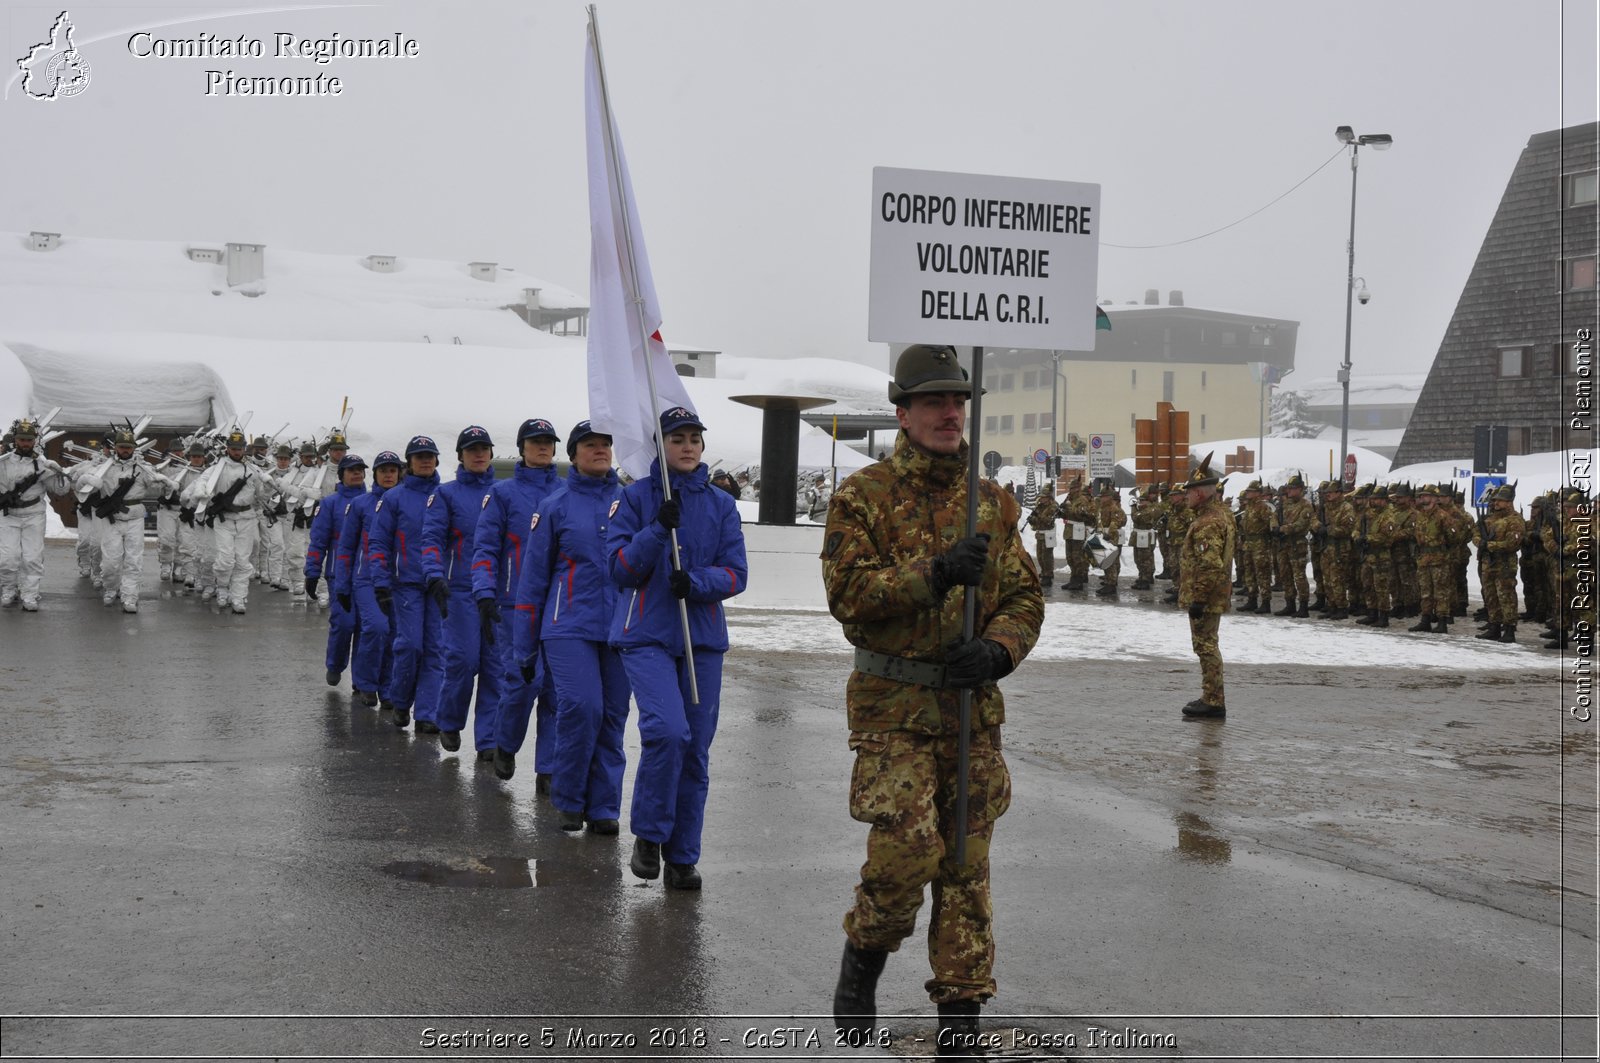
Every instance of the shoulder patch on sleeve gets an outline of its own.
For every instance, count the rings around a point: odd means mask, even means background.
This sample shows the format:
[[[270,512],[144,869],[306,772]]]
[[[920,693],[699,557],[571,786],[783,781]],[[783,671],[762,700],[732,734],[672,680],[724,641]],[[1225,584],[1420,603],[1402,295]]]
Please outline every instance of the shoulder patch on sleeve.
[[[383,500],[379,499],[375,504],[374,509],[374,513],[375,513],[381,510],[383,504]]]
[[[608,520],[614,517],[620,506],[620,498],[613,500],[608,511]]]
[[[433,494],[430,494],[427,499],[425,504],[425,508],[431,508],[437,496]]]
[[[540,520],[540,514],[536,512],[537,513],[532,514],[530,522],[530,531],[535,530]]]
[[[480,509],[485,509],[489,503],[491,498],[490,494],[486,493],[483,497],[480,505]]]
[[[835,555],[843,540],[843,532],[836,530],[829,535],[825,547],[825,556],[831,557]]]

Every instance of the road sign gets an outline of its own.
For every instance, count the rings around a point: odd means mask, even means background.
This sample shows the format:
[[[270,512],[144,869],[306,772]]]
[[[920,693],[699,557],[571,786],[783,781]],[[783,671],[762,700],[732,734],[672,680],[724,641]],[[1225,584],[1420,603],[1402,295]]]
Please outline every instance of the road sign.
[[[1002,461],[1002,456],[998,451],[990,450],[983,455],[983,462],[986,472],[991,476],[995,475],[1001,467]]]
[[[883,342],[929,342],[1041,349],[1094,350],[1095,343],[1100,185],[1013,177],[877,167],[873,169],[869,317],[869,340]]]
[[[1343,481],[1346,487],[1352,487],[1355,482],[1357,474],[1357,461],[1355,455],[1350,454],[1345,457],[1343,469]]]
[[[1047,463],[1050,457],[1048,450],[1040,448],[1033,453],[1033,460],[1035,464],[1040,465]]]
[[[1101,433],[1089,436],[1088,453],[1088,468],[1091,479],[1110,479],[1114,477],[1115,456],[1114,435]]]
[[[1490,503],[1488,494],[1506,482],[1506,474],[1475,474],[1472,478],[1472,489],[1471,493],[1472,505],[1479,510],[1486,510]]]

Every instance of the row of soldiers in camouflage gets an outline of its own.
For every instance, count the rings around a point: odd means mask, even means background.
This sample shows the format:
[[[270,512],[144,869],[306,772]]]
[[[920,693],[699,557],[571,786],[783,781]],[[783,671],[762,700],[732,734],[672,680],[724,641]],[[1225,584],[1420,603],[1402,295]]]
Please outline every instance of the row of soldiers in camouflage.
[[[1327,618],[1387,629],[1392,619],[1416,618],[1410,632],[1445,634],[1455,618],[1467,615],[1467,568],[1476,552],[1485,606],[1477,616],[1487,624],[1477,637],[1514,643],[1518,619],[1544,623],[1545,649],[1566,649],[1579,625],[1594,622],[1594,599],[1575,590],[1584,535],[1574,524],[1592,519],[1592,501],[1576,488],[1535,498],[1527,520],[1515,511],[1515,485],[1497,487],[1484,516],[1474,518],[1460,493],[1446,486],[1365,485],[1348,492],[1339,481],[1323,481],[1311,500],[1298,473],[1277,491],[1255,480],[1243,490],[1234,517],[1237,534],[1235,587],[1243,600],[1242,611],[1305,619],[1315,612]],[[1166,599],[1174,603],[1181,566],[1177,553],[1193,517],[1180,486],[1152,485],[1133,498],[1131,519],[1113,489],[1093,490],[1074,480],[1060,501],[1042,494],[1027,520],[1035,533],[1044,589],[1053,584],[1055,521],[1064,520],[1069,591],[1086,587],[1095,540],[1114,550],[1104,562],[1098,595],[1116,597],[1123,529],[1131,522],[1137,590],[1150,589],[1158,578],[1175,582]],[[1526,609],[1516,609],[1519,568]],[[1274,591],[1284,594],[1283,608],[1272,610]],[[1154,571],[1159,550],[1163,571]]]

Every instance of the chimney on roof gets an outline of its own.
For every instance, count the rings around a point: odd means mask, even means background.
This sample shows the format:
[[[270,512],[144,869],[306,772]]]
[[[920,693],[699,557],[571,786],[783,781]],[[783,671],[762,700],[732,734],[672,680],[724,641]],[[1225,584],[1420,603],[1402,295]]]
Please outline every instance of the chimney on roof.
[[[1147,289],[1145,293],[1144,300],[1144,305],[1160,305],[1159,293],[1159,289]]]
[[[34,251],[50,251],[55,249],[59,246],[60,234],[52,232],[30,231],[29,248]]]
[[[226,262],[227,284],[232,287],[261,280],[264,276],[264,245],[247,243],[230,242],[226,244]]]
[[[393,273],[396,269],[396,257],[392,255],[376,254],[370,254],[363,260],[363,264],[370,270],[374,272]]]
[[[491,262],[468,262],[470,274],[474,279],[492,282],[497,281],[498,271],[497,263]]]
[[[1170,290],[1168,302],[1170,306],[1184,306],[1183,294],[1182,290]]]

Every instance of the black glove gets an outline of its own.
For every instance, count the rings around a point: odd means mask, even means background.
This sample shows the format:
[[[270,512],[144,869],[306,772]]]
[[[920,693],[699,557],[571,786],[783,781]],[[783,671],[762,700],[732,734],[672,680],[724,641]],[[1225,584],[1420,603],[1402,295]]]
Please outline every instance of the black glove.
[[[374,592],[374,596],[380,609],[386,617],[392,615],[391,602],[392,604],[392,593],[389,587],[375,587]]]
[[[949,644],[945,653],[946,685],[958,688],[977,687],[1010,673],[1012,666],[1010,655],[1002,646],[991,640],[976,638],[963,642],[958,640]]]
[[[680,512],[679,501],[675,498],[664,500],[655,518],[657,523],[669,531],[677,529],[680,525]]]
[[[307,596],[311,598],[317,597],[317,592],[320,582],[320,577],[308,577],[305,584]]]
[[[441,577],[436,577],[428,581],[425,592],[432,599],[439,610],[441,618],[448,619],[449,583]]]
[[[350,595],[345,593],[336,594],[336,599],[342,610],[348,612],[352,610],[352,600]]]
[[[959,540],[948,551],[933,560],[933,583],[936,594],[940,597],[955,585],[978,585],[981,581],[986,562],[989,539],[988,534],[981,534]]]
[[[480,637],[486,644],[493,645],[496,639],[496,631],[500,618],[500,610],[493,598],[481,598],[476,600],[476,604],[480,621]]]
[[[677,570],[669,574],[669,587],[674,598],[682,600],[687,598],[691,589],[691,580],[687,571]]]
[[[520,673],[524,683],[530,684],[534,681],[537,664],[537,650],[520,665]]]
[[[1202,620],[1205,614],[1205,607],[1203,603],[1199,602],[1192,602],[1188,608],[1188,616],[1193,620]]]

